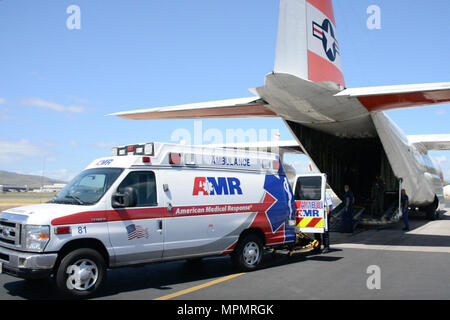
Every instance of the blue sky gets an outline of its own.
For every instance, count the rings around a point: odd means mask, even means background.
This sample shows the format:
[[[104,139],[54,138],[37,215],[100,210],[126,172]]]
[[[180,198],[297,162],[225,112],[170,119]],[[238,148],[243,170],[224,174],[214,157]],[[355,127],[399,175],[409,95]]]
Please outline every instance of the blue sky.
[[[278,18],[279,0],[135,0],[106,2],[98,0],[42,0],[38,1],[16,0],[0,0],[0,170],[34,174],[39,174],[67,180],[87,166],[94,158],[109,155],[111,146],[150,141],[170,141],[174,131],[178,129],[194,130],[194,120],[129,121],[104,115],[118,111],[251,96],[247,89],[262,85],[266,74],[273,70]],[[450,26],[448,22],[450,2],[443,0],[424,1],[416,0],[333,0],[347,87],[405,84],[450,81]],[[392,111],[387,114],[408,134],[450,133],[450,113],[449,104],[430,107]],[[205,120],[201,123],[203,130],[216,129],[225,134],[227,129],[279,130],[282,139],[292,139],[281,119],[231,119],[227,120]],[[381,30],[368,30],[366,8],[373,3],[381,8]],[[81,29],[72,31],[65,26],[69,15],[65,10],[73,4],[81,8]],[[441,161],[446,177],[450,180],[450,152],[433,152]]]

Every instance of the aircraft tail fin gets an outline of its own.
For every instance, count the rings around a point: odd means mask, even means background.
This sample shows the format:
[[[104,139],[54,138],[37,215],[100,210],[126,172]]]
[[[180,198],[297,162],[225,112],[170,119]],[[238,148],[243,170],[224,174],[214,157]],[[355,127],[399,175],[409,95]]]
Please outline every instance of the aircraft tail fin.
[[[345,85],[342,69],[340,50],[337,38],[336,27],[332,3],[332,0],[280,0],[280,10],[278,36],[274,71],[277,73],[287,73],[305,79],[312,81],[332,81],[344,87]]]

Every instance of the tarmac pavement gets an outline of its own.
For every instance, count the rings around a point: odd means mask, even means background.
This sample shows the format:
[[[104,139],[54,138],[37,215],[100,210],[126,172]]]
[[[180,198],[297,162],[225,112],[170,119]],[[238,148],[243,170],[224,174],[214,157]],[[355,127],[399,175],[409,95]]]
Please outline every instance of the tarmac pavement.
[[[370,300],[375,299],[450,299],[450,213],[444,212],[442,218],[436,221],[429,221],[422,215],[410,217],[411,232],[402,231],[403,226],[401,222],[388,229],[359,229],[353,234],[331,233],[331,252],[324,254],[297,255],[290,258],[283,255],[272,256],[269,252],[264,256],[262,268],[256,271],[247,273],[239,273],[233,267],[229,257],[206,258],[199,262],[180,261],[160,264],[148,265],[143,267],[109,270],[107,284],[98,299],[148,300],[152,299],[225,300],[300,300],[329,299],[333,300],[352,299]],[[38,299],[56,299],[60,298],[51,280],[32,283],[2,274],[0,278],[0,300]]]

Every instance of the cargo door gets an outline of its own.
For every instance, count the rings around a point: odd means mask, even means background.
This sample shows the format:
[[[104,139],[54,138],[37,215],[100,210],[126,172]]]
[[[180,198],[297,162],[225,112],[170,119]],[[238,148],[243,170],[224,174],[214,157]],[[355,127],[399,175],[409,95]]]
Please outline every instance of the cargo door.
[[[326,211],[325,205],[326,181],[326,174],[316,174],[314,175],[297,175],[294,184],[294,195],[296,206],[296,232],[315,233],[323,233],[325,229],[327,216],[325,213]]]

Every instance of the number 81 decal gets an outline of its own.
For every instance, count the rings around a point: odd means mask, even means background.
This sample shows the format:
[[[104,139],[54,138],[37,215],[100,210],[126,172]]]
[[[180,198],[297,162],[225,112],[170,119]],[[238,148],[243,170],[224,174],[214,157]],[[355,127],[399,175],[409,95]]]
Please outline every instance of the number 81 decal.
[[[78,229],[78,234],[87,234],[87,227],[85,226],[79,226]]]

